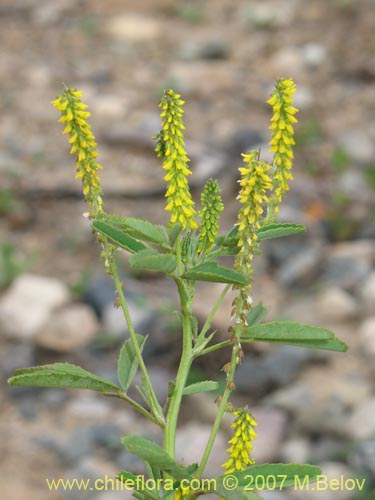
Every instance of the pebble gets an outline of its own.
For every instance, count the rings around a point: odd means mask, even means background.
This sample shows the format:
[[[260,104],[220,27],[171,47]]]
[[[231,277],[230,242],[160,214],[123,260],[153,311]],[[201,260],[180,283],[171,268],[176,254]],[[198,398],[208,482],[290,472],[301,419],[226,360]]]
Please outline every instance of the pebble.
[[[290,439],[283,444],[280,450],[280,460],[285,463],[308,463],[311,453],[310,448],[310,444],[308,439],[300,437]]]
[[[33,338],[39,330],[50,317],[52,312],[57,308],[62,306],[69,301],[69,291],[65,284],[56,279],[30,274],[23,274],[16,279],[0,300],[0,330],[7,336],[21,340],[28,340]]]
[[[303,67],[303,60],[300,52],[297,47],[289,46],[281,49],[275,53],[271,59],[270,63],[270,67],[275,74],[293,74],[296,79],[302,71]]]
[[[373,360],[375,355],[375,317],[370,317],[364,320],[359,329],[359,339],[363,353],[368,356],[370,360]]]
[[[185,425],[178,430],[176,441],[176,461],[185,465],[189,465],[193,463],[199,463],[205,448],[209,436],[211,431],[211,426],[194,421]],[[228,447],[226,438],[223,433],[219,431],[205,471],[205,477],[214,477],[223,473],[222,464],[226,462],[227,458],[226,448]]]
[[[22,344],[14,344],[7,347],[1,354],[1,366],[3,374],[7,378],[11,376],[16,369],[34,366],[36,363],[35,353],[35,349],[33,345],[21,343]]]
[[[311,69],[315,69],[325,62],[327,55],[327,51],[325,47],[318,43],[311,42],[313,43],[308,43],[302,46],[301,50],[303,61],[307,68]]]
[[[332,286],[336,286],[348,290],[352,290],[355,288],[360,287],[370,273],[372,268],[370,263],[364,261],[357,258],[345,257],[331,257],[326,260],[323,267],[322,277],[323,281]]]
[[[97,319],[92,309],[88,306],[84,304],[73,304],[56,312],[53,317],[48,321],[45,324],[37,334],[35,339],[37,346],[57,352],[71,352],[87,345],[94,339],[99,327]]]
[[[368,474],[372,477],[373,483],[375,480],[375,438],[371,439],[358,442],[354,448],[350,452],[348,459],[349,464],[357,470]]]
[[[103,311],[102,324],[105,332],[116,335],[120,337],[127,337],[129,331],[122,310],[118,308],[115,308],[113,304],[109,304]],[[143,305],[128,298],[127,303],[132,322],[136,332],[146,332],[154,319],[154,311],[151,310],[148,305]]]
[[[240,156],[244,152],[248,151],[250,149],[254,149],[261,144],[264,143],[264,137],[262,133],[258,130],[250,127],[242,127],[235,130],[232,134],[225,142],[223,148],[227,154],[229,159]],[[267,147],[265,151],[268,149]]]
[[[297,382],[293,384],[278,390],[266,397],[263,401],[266,405],[279,407],[291,413],[295,414],[304,406],[310,406],[313,400],[313,393],[312,389],[307,383]]]
[[[118,15],[109,19],[105,27],[105,29],[111,38],[117,41],[140,42],[149,42],[154,41],[159,38],[164,28],[158,19],[132,14],[124,14],[122,15]]]
[[[229,55],[229,49],[228,45],[224,40],[220,39],[213,39],[211,40],[195,41],[195,40],[185,45],[180,49],[179,54],[180,58],[184,60],[214,60],[227,59]]]
[[[373,397],[358,407],[351,416],[347,423],[347,429],[348,435],[354,439],[366,439],[375,438],[375,423],[374,419],[375,411],[375,398]]]
[[[333,320],[346,320],[351,319],[357,316],[359,311],[359,306],[355,299],[350,294],[338,287],[329,287],[322,291],[317,301],[318,311],[319,314],[326,319]]]
[[[312,92],[309,87],[302,85],[304,84],[299,84],[296,90],[296,92],[294,96],[294,104],[300,111],[304,111],[312,108],[313,105],[315,100],[313,95]]]
[[[288,419],[286,413],[279,409],[275,408],[253,407],[251,411],[258,425],[255,430],[257,434],[254,443],[254,448],[252,452],[252,455],[257,463],[273,462],[278,459],[280,449],[286,430]]]
[[[74,418],[78,418],[89,421],[94,420],[104,419],[110,416],[111,412],[111,406],[109,400],[104,399],[95,395],[82,395],[79,397],[75,398],[69,402],[66,406],[66,410],[69,416]]]
[[[365,313],[372,314],[374,313],[375,303],[375,272],[372,272],[369,276],[365,283],[360,287],[359,292],[360,297],[362,301],[362,306]]]
[[[340,134],[337,140],[339,147],[343,149],[354,161],[360,164],[366,164],[371,163],[374,159],[374,146],[373,141],[370,136],[368,132],[360,130],[355,129],[351,130],[348,130]]]

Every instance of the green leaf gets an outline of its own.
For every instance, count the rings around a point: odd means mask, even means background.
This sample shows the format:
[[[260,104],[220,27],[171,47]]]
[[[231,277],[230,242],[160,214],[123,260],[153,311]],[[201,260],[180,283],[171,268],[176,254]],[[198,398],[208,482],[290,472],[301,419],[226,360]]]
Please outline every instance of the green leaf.
[[[215,491],[220,498],[226,500],[262,500],[262,497],[260,497],[255,493],[238,488],[231,490],[225,487],[223,483],[218,483]]]
[[[16,370],[13,377],[8,380],[9,385],[14,386],[58,387],[63,388],[87,389],[101,392],[108,391],[119,391],[118,387],[110,381],[95,375],[85,370],[78,366],[67,363],[56,363],[54,364],[46,365]]]
[[[257,233],[260,240],[265,240],[267,239],[283,237],[304,232],[306,232],[306,228],[303,224],[285,223],[277,223],[265,225],[258,229]]]
[[[129,453],[133,454],[166,472],[174,478],[178,480],[186,479],[191,480],[191,476],[183,466],[176,463],[170,455],[162,448],[155,443],[145,438],[140,437],[133,435],[122,437],[122,441]]]
[[[138,360],[134,348],[133,343],[129,337],[124,343],[120,351],[118,363],[118,378],[122,389],[126,392],[130,386],[133,380],[138,368]],[[141,353],[146,339],[147,338],[142,335],[137,334],[136,337],[138,345],[141,351]]]
[[[300,489],[304,481],[310,485],[316,482],[317,478],[321,473],[320,467],[307,464],[263,464],[251,466],[244,470],[231,473],[232,478],[236,478],[238,482],[238,487],[246,490],[246,493],[252,493],[251,490],[282,489],[289,487],[294,487],[294,489]],[[225,488],[228,475],[224,475],[216,478],[216,492],[228,500],[233,500],[236,498],[228,495],[228,488]]]
[[[170,244],[173,246],[175,243],[183,228],[182,224],[178,222],[171,224],[168,227],[168,232]]]
[[[263,324],[251,326],[245,329],[241,334],[241,339],[244,341],[250,339],[256,341],[291,345],[299,347],[312,348],[342,352],[344,352],[349,348],[346,344],[335,337],[334,333],[324,328],[292,322],[271,322]]]
[[[155,225],[148,221],[139,218],[127,217],[115,215],[108,215],[104,218],[111,224],[113,224],[125,229],[127,234],[139,240],[164,245],[168,245],[168,236],[165,228],[162,226]]]
[[[183,278],[188,279],[203,281],[226,283],[230,283],[238,285],[247,285],[248,281],[245,277],[232,269],[220,266],[215,262],[206,262],[190,269],[185,272],[182,276]]]
[[[147,249],[145,245],[137,240],[117,229],[101,221],[97,220],[93,222],[92,227],[97,231],[105,236],[118,246],[128,251],[133,254]]]
[[[143,269],[162,272],[167,274],[171,274],[175,269],[177,265],[176,258],[173,254],[160,254],[151,250],[144,250],[130,257],[130,264],[135,268],[139,269]]]
[[[197,393],[214,391],[218,389],[220,384],[218,383],[219,382],[206,380],[207,381],[202,381],[186,386],[185,387],[183,391],[183,395],[189,395]]]
[[[241,334],[242,338],[250,338],[259,341],[277,340],[281,341],[285,340],[290,341],[304,341],[329,340],[335,337],[334,336],[333,332],[324,328],[315,326],[307,325],[295,322],[284,321],[280,322],[272,322],[251,326],[244,329]]]
[[[121,471],[116,475],[116,479],[120,481],[125,485],[126,485],[125,489],[129,491],[136,489],[137,485],[141,486],[140,491],[144,494],[137,495],[133,494],[134,497],[139,499],[144,500],[145,493],[148,498],[155,500],[160,500],[160,497],[158,495],[148,488],[147,488],[145,484],[139,481],[139,477],[130,472],[126,471]]]
[[[247,323],[249,327],[257,324],[261,322],[267,314],[270,308],[263,306],[262,302],[258,303],[255,307],[251,309],[247,316]]]

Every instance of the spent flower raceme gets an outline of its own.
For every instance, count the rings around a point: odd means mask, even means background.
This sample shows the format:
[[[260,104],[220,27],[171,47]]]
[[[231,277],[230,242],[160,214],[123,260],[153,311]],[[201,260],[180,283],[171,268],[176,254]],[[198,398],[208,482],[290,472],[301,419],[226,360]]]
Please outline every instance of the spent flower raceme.
[[[90,217],[95,217],[102,212],[103,205],[101,183],[98,173],[103,167],[98,163],[96,159],[98,155],[96,145],[95,138],[91,130],[91,127],[87,120],[91,113],[85,110],[89,107],[81,101],[82,97],[82,92],[72,88],[67,88],[59,97],[52,102],[53,105],[62,115],[58,122],[65,124],[64,134],[68,134],[71,145],[70,153],[76,156],[76,178],[81,179],[83,188],[83,194],[91,209]]]
[[[298,112],[297,108],[293,106],[293,96],[296,90],[295,82],[291,79],[280,78],[277,82],[274,90],[270,98],[267,102],[273,109],[270,128],[272,132],[272,137],[270,143],[270,151],[274,154],[273,161],[274,196],[270,205],[271,218],[280,211],[278,207],[285,193],[289,188],[289,181],[293,179],[291,172],[293,159],[293,146],[295,145],[293,125],[298,121],[294,115]]]
[[[183,113],[182,106],[185,102],[179,98],[182,97],[171,90],[166,90],[160,102],[159,106],[162,110],[160,115],[162,119],[161,130],[155,138],[158,140],[156,147],[157,154],[162,160],[163,167],[166,173],[164,178],[167,183],[167,189],[165,195],[167,202],[165,209],[171,213],[170,223],[180,222],[184,229],[194,229],[198,227],[195,217],[196,213],[190,191],[187,178],[191,173],[187,165],[189,161],[185,148],[183,132],[184,128],[182,117]]]
[[[250,454],[253,447],[253,442],[256,436],[256,432],[254,428],[257,424],[249,411],[245,408],[240,408],[232,413],[236,417],[232,425],[233,431],[232,437],[229,441],[229,447],[227,450],[229,457],[227,461],[223,466],[225,469],[225,474],[230,474],[237,471],[241,471],[245,469],[250,465],[256,463]]]

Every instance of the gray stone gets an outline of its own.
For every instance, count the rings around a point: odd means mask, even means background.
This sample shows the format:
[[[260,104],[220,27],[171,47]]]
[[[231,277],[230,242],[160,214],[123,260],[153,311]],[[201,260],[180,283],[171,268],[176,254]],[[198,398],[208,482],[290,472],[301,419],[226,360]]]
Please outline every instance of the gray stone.
[[[374,313],[375,301],[375,272],[372,272],[364,284],[360,287],[359,291],[359,295],[362,301],[362,305],[365,313],[372,314]]]
[[[38,331],[49,318],[52,312],[57,308],[67,303],[69,299],[69,292],[65,284],[56,279],[38,276],[31,274],[24,274],[17,278],[0,300],[0,331],[8,336],[22,340],[32,339]]]
[[[297,87],[294,97],[294,105],[297,107],[302,111],[310,109],[313,106],[314,102],[314,97],[309,87],[308,87],[301,84]]]
[[[301,50],[302,54],[303,61],[306,66],[311,69],[314,69],[318,67],[323,63],[324,63],[327,57],[327,51],[325,47],[318,43],[311,42],[313,43],[308,43],[302,46]]]
[[[203,424],[199,422],[190,422],[178,430],[176,441],[176,460],[184,465],[188,465],[194,463],[199,463],[203,453],[211,431],[211,426]],[[214,477],[223,473],[222,464],[226,462],[227,458],[226,447],[227,449],[227,441],[223,433],[219,431],[205,472],[205,477]]]
[[[334,287],[330,287],[322,291],[317,302],[319,314],[326,319],[335,320],[345,320],[353,318],[357,316],[359,312],[359,306],[355,299],[351,295],[340,288]]]
[[[323,252],[323,246],[318,242],[307,247],[304,251],[292,256],[286,260],[278,270],[277,275],[278,280],[283,284],[287,286],[291,286],[308,282],[316,275],[321,264]]]
[[[242,153],[254,148],[264,142],[264,138],[262,133],[259,130],[248,127],[243,127],[234,131],[232,135],[229,137],[224,145],[224,149],[230,159],[238,156]]]
[[[340,398],[334,395],[327,398],[317,400],[311,405],[303,407],[299,409],[296,421],[296,425],[299,429],[315,433],[332,435],[341,437],[346,435],[346,425],[348,418],[348,408]]]
[[[351,416],[347,423],[347,429],[348,435],[354,439],[375,439],[375,423],[374,419],[375,411],[375,398],[373,397],[358,407]]]
[[[120,337],[128,337],[129,331],[124,316],[123,312],[120,308],[116,308],[113,304],[109,304],[103,311],[102,322],[105,332],[116,335]],[[145,332],[151,324],[154,317],[154,311],[152,311],[148,305],[137,302],[128,298],[127,303],[131,319],[136,332]]]
[[[185,60],[214,60],[227,59],[229,52],[229,48],[227,44],[224,40],[220,39],[211,39],[213,40],[194,41],[183,46],[179,52],[180,57]]]
[[[108,418],[111,413],[110,402],[96,395],[86,395],[78,397],[72,400],[67,404],[65,409],[68,415],[74,418],[80,418],[89,421]]]
[[[322,278],[327,284],[348,290],[352,290],[360,285],[364,281],[371,271],[372,267],[370,263],[355,258],[347,257],[331,257],[326,260],[323,269]]]
[[[299,409],[305,406],[309,406],[313,400],[313,395],[312,388],[308,385],[300,381],[285,388],[276,391],[263,400],[264,403],[271,406],[276,406],[294,414],[298,413]]]
[[[370,439],[357,443],[356,445],[350,452],[348,458],[349,465],[359,471],[369,474],[372,478],[373,481],[375,481],[375,439]]]
[[[36,364],[35,351],[34,346],[30,344],[25,344],[17,344],[11,345],[4,349],[1,355],[1,365],[3,374],[7,378],[11,376],[16,369],[32,366]]]
[[[283,346],[276,349],[269,354],[259,358],[247,356],[237,370],[236,375],[236,389],[240,392],[249,393],[264,394],[271,388],[277,387],[291,383],[296,377],[302,368],[309,362],[315,359],[311,350],[288,346]]]
[[[278,459],[282,442],[285,434],[288,419],[286,414],[282,411],[276,408],[253,407],[251,411],[257,423],[256,431],[257,435],[254,441],[252,455],[257,463],[272,462]]]
[[[99,327],[97,319],[92,309],[88,306],[84,304],[72,304],[56,312],[52,318],[46,322],[37,334],[35,339],[37,346],[59,352],[71,352],[87,345],[94,339]]]
[[[345,456],[347,452],[348,444],[345,440],[335,437],[324,435],[319,439],[315,439],[311,444],[311,459],[314,463],[318,463],[328,461],[335,460],[339,457]]]
[[[338,145],[355,161],[361,164],[371,163],[374,158],[374,146],[373,141],[368,133],[369,132],[358,130],[348,130],[340,135],[338,139]]]
[[[168,390],[169,382],[174,379],[175,375],[170,372],[167,368],[162,368],[158,366],[148,366],[148,372],[153,386],[155,391],[156,397],[162,405],[166,399],[168,394]],[[141,386],[141,379],[142,377],[140,372],[138,372],[135,378],[133,386],[129,391],[129,395],[138,401],[141,401],[138,392],[135,391],[134,387],[137,385]]]

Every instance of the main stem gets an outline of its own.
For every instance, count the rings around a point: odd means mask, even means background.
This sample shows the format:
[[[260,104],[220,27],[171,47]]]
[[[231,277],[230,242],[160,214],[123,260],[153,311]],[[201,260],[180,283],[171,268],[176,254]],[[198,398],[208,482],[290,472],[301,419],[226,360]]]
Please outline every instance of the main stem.
[[[168,411],[166,418],[166,422],[164,434],[164,448],[173,459],[175,455],[175,446],[177,423],[183,395],[183,391],[185,387],[193,358],[192,353],[192,329],[190,317],[190,312],[188,300],[183,282],[180,278],[176,278],[180,298],[183,321],[183,339],[182,352],[179,366],[176,377],[175,384],[170,400]],[[182,274],[181,252],[179,238],[176,243],[176,253],[178,269],[179,274]]]

